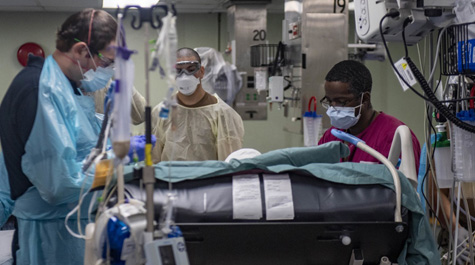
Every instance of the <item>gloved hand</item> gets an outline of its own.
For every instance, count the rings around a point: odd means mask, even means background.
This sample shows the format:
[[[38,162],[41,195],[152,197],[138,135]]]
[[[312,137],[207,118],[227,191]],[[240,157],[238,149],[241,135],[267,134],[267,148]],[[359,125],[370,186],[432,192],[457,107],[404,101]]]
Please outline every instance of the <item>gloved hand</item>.
[[[470,261],[470,251],[469,244],[473,241],[473,237],[470,237],[470,232],[469,234],[468,230],[463,227],[459,226],[458,230],[457,247],[457,264],[468,264],[466,263]],[[475,246],[473,246],[474,248],[475,250]]]
[[[134,150],[138,157],[138,161],[143,161],[145,158],[145,150],[146,140],[145,135],[137,135],[139,136],[134,136],[131,138],[129,151],[128,155],[130,159],[130,161],[133,161]],[[156,139],[155,135],[151,135],[152,145],[153,146],[155,146],[156,140]]]

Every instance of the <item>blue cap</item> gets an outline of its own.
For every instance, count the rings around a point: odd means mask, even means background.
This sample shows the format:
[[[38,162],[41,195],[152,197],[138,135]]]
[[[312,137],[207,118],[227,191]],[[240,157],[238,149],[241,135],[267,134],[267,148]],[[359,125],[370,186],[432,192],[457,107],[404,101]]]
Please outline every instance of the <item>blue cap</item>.
[[[315,111],[308,111],[304,113],[304,117],[310,117],[315,118],[322,117],[322,115],[318,115]]]

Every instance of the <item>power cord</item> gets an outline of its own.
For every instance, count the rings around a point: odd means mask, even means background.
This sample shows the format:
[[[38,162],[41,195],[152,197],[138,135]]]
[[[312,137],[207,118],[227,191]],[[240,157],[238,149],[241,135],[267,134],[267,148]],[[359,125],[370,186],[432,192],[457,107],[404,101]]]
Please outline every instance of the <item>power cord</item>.
[[[428,97],[424,96],[418,92],[411,86],[408,83],[402,76],[396,68],[393,61],[391,56],[383,33],[382,26],[383,21],[388,17],[396,17],[401,14],[397,11],[391,11],[382,17],[379,24],[379,28],[380,32],[383,42],[385,48],[392,67],[397,74],[410,89],[417,95],[433,105],[444,117],[453,123],[457,126],[462,129],[470,132],[475,134],[475,127],[458,119],[455,114],[452,113],[448,107],[442,104],[437,98],[434,94],[424,77],[417,68],[413,61],[407,55],[405,59],[418,82],[425,93]],[[404,41],[406,39],[403,37]]]
[[[408,83],[394,65],[394,63],[389,51],[383,32],[382,27],[383,20],[389,17],[393,18],[398,16],[401,14],[397,11],[392,11],[384,15],[380,21],[379,26],[380,33],[382,40],[384,46],[390,62],[392,67],[401,80],[417,95],[426,101],[430,102],[429,98],[426,97],[417,91],[410,85]]]

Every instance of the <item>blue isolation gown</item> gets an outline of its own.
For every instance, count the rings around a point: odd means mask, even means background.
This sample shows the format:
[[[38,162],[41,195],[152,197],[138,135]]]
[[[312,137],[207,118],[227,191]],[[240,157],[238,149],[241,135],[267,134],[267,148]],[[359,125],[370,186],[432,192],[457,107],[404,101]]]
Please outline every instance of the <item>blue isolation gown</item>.
[[[73,87],[51,55],[45,61],[40,78],[39,86],[37,111],[34,124],[30,135],[25,147],[25,153],[22,158],[22,170],[33,185],[21,196],[16,200],[13,214],[17,217],[19,229],[19,240],[20,248],[17,252],[17,264],[83,264],[85,241],[71,236],[65,228],[65,216],[78,204],[81,188],[85,191],[89,190],[94,177],[84,175],[81,171],[82,162],[94,146],[100,130],[100,124],[95,115],[94,99],[92,97],[74,94]],[[80,219],[75,215],[69,219],[68,224],[73,231],[78,232],[78,219],[81,224],[83,234],[87,218],[87,209],[91,196],[87,196],[82,205]]]

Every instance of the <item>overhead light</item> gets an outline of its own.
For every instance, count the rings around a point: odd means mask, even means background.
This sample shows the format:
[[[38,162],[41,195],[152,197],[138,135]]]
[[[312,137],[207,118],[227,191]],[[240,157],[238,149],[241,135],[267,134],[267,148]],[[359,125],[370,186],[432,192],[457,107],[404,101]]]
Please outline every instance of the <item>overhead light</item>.
[[[103,3],[102,8],[115,8],[119,7],[122,8],[128,5],[138,5],[142,7],[149,7],[158,3],[160,1],[158,0],[103,0]]]

